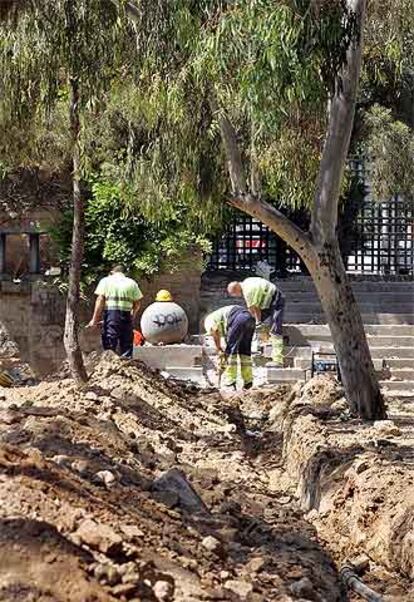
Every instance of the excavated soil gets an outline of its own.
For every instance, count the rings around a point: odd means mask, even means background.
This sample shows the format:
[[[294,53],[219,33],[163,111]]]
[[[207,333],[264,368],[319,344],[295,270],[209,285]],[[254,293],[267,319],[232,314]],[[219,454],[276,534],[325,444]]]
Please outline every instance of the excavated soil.
[[[0,601],[55,602],[247,600],[252,602],[305,600],[332,602],[358,598],[348,597],[338,571],[343,563],[363,554],[363,581],[386,596],[385,600],[414,600],[414,591],[410,585],[413,569],[413,441],[410,413],[402,407],[391,408],[391,420],[367,426],[349,418],[339,387],[329,379],[314,379],[303,388],[279,387],[224,399],[216,392],[166,381],[136,363],[105,353],[90,364],[91,379],[80,391],[64,373],[36,385],[0,390]]]
[[[246,436],[243,416],[237,404],[223,401],[218,394],[167,383],[138,365],[105,353],[95,366],[88,386],[79,392],[68,378],[53,380],[34,386],[4,390],[0,420],[0,534],[0,600],[38,601],[181,600],[220,600],[283,601],[308,599],[333,602],[344,599],[336,567],[318,540],[315,529],[291,500],[280,500],[267,490],[268,481],[254,457],[255,433]],[[275,437],[275,458],[281,441]]]

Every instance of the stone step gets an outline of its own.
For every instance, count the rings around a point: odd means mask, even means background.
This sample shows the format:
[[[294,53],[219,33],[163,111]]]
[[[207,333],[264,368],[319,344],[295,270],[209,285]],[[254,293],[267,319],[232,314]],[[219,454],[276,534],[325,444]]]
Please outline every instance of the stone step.
[[[148,346],[134,347],[133,354],[133,359],[142,361],[152,368],[161,370],[168,369],[169,366],[182,367],[184,368],[202,366],[203,358],[203,350],[201,345],[197,345],[173,344],[175,345],[157,346]]]
[[[381,347],[390,347],[397,348],[414,347],[414,337],[410,336],[375,336],[367,335],[367,340],[370,348]],[[308,339],[308,344],[316,349],[321,346],[332,344],[331,336],[322,338]],[[305,342],[301,342],[301,346],[306,346],[306,339]],[[291,338],[288,343],[292,344]]]
[[[394,358],[414,358],[414,347],[370,347],[371,358],[379,358],[383,359]],[[325,345],[320,348],[319,352],[325,353],[329,353],[333,351],[333,345]]]
[[[391,293],[395,292],[408,293],[414,290],[414,280],[407,280],[391,282],[391,281],[363,281],[355,281],[351,282],[352,290],[358,293],[371,293],[375,292],[384,293]],[[316,292],[315,286],[311,280],[300,280],[282,279],[273,281],[283,292]],[[226,278],[220,281],[212,280],[204,280],[202,284],[201,295],[212,295],[226,291],[229,280]]]
[[[172,366],[168,366],[163,372],[164,375],[168,374],[170,376],[175,379],[186,381],[190,381],[202,385],[206,385],[206,380],[203,371],[203,367],[194,367]]]
[[[414,368],[400,368],[396,369],[391,369],[390,372],[391,376],[391,380],[396,381],[414,381]]]
[[[409,380],[404,381],[390,380],[384,380],[379,382],[384,392],[391,391],[406,391],[414,395],[414,380],[408,381]]]
[[[364,303],[377,302],[381,301],[392,306],[395,303],[401,303],[414,304],[414,290],[405,292],[393,291],[374,291],[370,292],[358,291],[353,291],[358,302]],[[319,302],[319,298],[316,291],[284,291],[288,303],[293,303],[298,301],[303,302]]]
[[[376,296],[388,302],[394,300],[398,302],[398,300],[408,302],[414,298],[414,286],[402,288],[388,288],[384,290],[383,288],[365,290],[351,287],[357,299],[365,299],[369,300]],[[291,288],[281,285],[280,289],[290,301],[298,298],[303,301],[308,300],[319,300],[318,294],[315,288]],[[225,287],[223,288],[217,288],[209,290],[203,290],[201,293],[202,300],[209,300],[223,297],[227,297],[227,292]]]
[[[380,347],[370,346],[370,350],[372,358],[385,359],[389,359],[414,358],[414,347]],[[326,343],[318,347],[306,346],[285,346],[285,357],[295,358],[310,359],[312,356],[312,352],[325,354],[326,353],[334,353],[334,348],[332,344]],[[266,345],[264,349],[264,355],[269,358],[271,354],[271,345]]]
[[[311,358],[295,357],[293,360],[293,367],[304,370],[311,368]],[[382,372],[383,368],[383,362],[382,358],[373,358],[374,369],[378,372]],[[289,358],[285,359],[288,363]]]
[[[397,281],[393,282],[389,281],[357,281],[351,282],[352,289],[356,292],[361,293],[366,292],[370,293],[375,292],[401,292],[409,293],[410,291],[414,291],[414,280],[408,281]],[[311,280],[282,280],[275,281],[275,285],[279,286],[282,291],[297,292],[316,292],[315,286]]]
[[[305,370],[294,368],[277,368],[269,367],[266,369],[267,377],[267,381],[270,383],[280,382],[287,383],[294,383],[298,381],[305,381]]]
[[[289,337],[289,345],[314,345],[330,343],[332,342],[332,338],[329,329],[314,329],[312,333],[303,334],[297,327],[289,328],[284,327],[284,334]],[[375,335],[367,334],[367,339],[370,346],[395,346],[406,346],[404,347],[414,346],[414,335],[401,335],[397,333],[393,335]]]
[[[414,358],[388,358],[386,361],[387,366],[388,366],[392,369],[390,370],[401,369],[406,369],[410,368],[414,369]]]
[[[402,324],[414,325],[414,313],[405,314],[393,313],[366,313],[362,315],[363,324],[370,325],[404,325]],[[326,319],[322,313],[315,313],[311,314],[307,313],[291,313],[288,311],[285,316],[285,323],[293,323],[298,325],[307,324],[326,324]]]
[[[414,313],[414,302],[404,303],[389,303],[385,302],[380,299],[374,300],[358,304],[360,309],[364,313],[382,313],[405,314]],[[304,302],[299,301],[295,302],[286,303],[286,313],[322,313],[322,307],[320,302]]]
[[[397,325],[375,324],[365,324],[364,328],[368,335],[395,336],[414,336],[414,325]],[[284,327],[287,334],[292,334],[292,336],[297,332],[298,332],[307,338],[316,338],[320,335],[330,335],[330,331],[328,325],[324,324],[317,325],[311,324],[292,324],[286,323]]]
[[[371,357],[374,359],[386,360],[387,366],[389,361],[393,362],[396,360],[409,360],[414,359],[414,347],[370,347]],[[316,353],[334,353],[335,351],[333,345],[326,344],[320,346],[318,349],[307,346],[285,347],[285,357],[297,359],[297,358],[310,360],[312,357],[312,350]],[[266,357],[270,357],[272,352],[271,344],[264,347],[264,354]],[[396,368],[401,366],[394,365],[392,367]],[[404,368],[409,366],[403,365]]]
[[[386,391],[385,393],[388,398],[394,399],[398,399],[401,403],[409,405],[414,404],[414,394],[411,393],[407,391],[391,390],[390,391]]]

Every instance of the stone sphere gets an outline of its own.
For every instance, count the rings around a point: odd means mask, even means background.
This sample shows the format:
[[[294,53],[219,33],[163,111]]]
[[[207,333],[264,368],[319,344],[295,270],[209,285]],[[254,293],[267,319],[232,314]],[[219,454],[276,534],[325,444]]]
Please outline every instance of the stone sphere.
[[[188,329],[188,319],[184,309],[174,302],[155,302],[146,308],[141,317],[141,331],[145,339],[152,344],[157,344],[162,343],[166,344],[181,343],[187,335]]]

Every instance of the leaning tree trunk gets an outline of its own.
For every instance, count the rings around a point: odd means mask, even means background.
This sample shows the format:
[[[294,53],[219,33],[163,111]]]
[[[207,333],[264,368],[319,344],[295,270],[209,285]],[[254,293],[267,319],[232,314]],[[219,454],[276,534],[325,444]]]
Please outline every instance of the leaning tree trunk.
[[[80,189],[80,150],[79,145],[80,129],[78,81],[74,78],[70,78],[70,124],[72,137],[73,159],[73,170],[72,174],[73,188],[73,200],[74,214],[70,265],[64,336],[64,343],[70,370],[73,377],[78,383],[87,382],[87,377],[79,341],[79,322],[80,288],[81,267],[83,258],[84,246],[84,203]]]
[[[212,107],[218,114],[220,129],[227,157],[229,173],[233,195],[229,204],[258,219],[284,240],[304,261],[315,284],[330,327],[339,364],[346,396],[351,407],[360,417],[372,420],[385,417],[385,408],[378,381],[372,362],[360,312],[347,279],[337,240],[338,200],[353,124],[361,61],[363,40],[362,35],[366,9],[366,0],[345,0],[348,16],[344,12],[344,19],[352,14],[356,24],[355,35],[347,50],[345,63],[336,79],[334,93],[330,100],[330,117],[322,156],[309,233],[305,232],[274,207],[260,199],[257,195],[249,191],[243,167],[243,161],[235,129],[224,111],[218,111],[213,98]]]
[[[334,237],[329,244],[321,233],[317,242],[313,241],[311,236],[303,231],[271,205],[250,195],[232,199],[231,204],[259,220],[284,239],[298,254],[306,265],[317,290],[331,333],[341,373],[346,398],[352,410],[362,418],[369,420],[381,419],[386,416],[384,403],[370,353],[361,314],[348,279],[342,259],[338,242]]]
[[[346,396],[352,411],[364,419],[372,420],[386,418],[384,401],[379,386],[368,344],[361,315],[345,270],[338,243],[335,241],[330,244],[326,243],[319,249],[315,249],[315,259],[312,263],[311,272],[331,333]]]

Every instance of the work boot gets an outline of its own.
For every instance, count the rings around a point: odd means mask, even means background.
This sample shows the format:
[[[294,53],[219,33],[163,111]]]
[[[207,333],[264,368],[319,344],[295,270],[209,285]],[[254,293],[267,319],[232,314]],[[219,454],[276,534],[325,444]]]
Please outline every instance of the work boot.
[[[224,391],[230,392],[234,392],[237,390],[237,386],[236,383],[233,383],[229,384],[225,383],[223,387]]]
[[[272,355],[272,360],[266,365],[269,367],[279,367],[279,368],[284,366],[284,358],[283,354],[284,346],[283,336],[271,335]]]
[[[244,383],[243,388],[244,391],[250,390],[253,386],[253,382],[248,382],[250,383]]]

